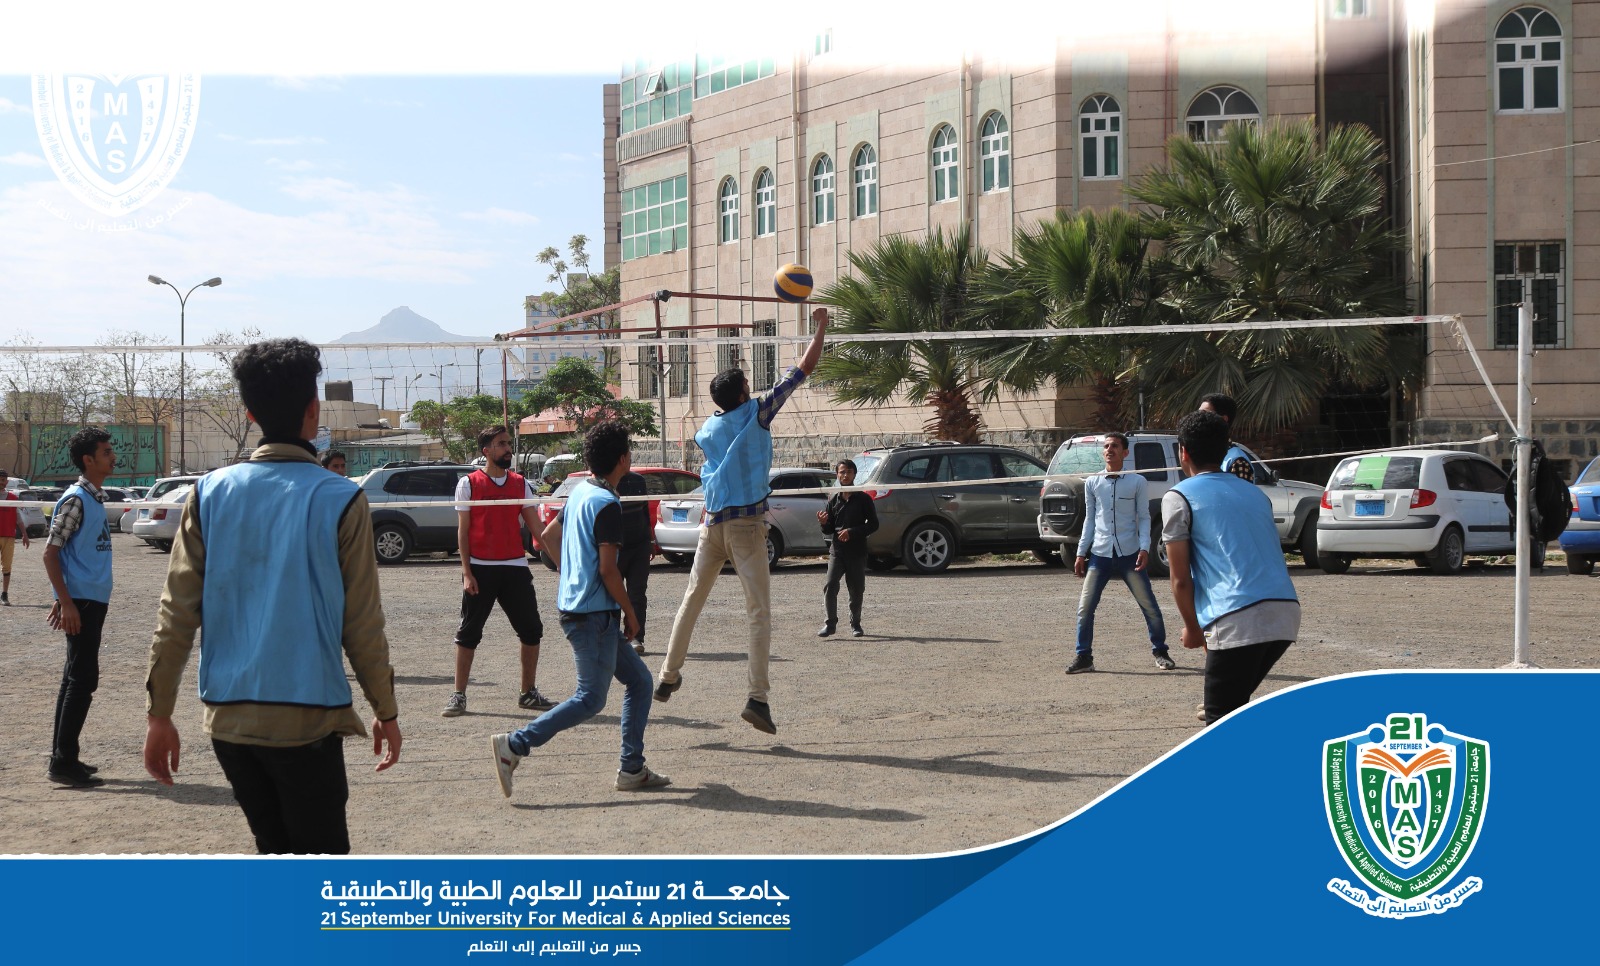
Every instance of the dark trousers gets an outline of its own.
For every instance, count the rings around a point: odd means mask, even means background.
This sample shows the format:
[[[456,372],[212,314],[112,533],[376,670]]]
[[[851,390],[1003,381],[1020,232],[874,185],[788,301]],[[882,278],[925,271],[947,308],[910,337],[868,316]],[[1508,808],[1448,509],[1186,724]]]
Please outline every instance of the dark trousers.
[[[523,645],[538,646],[542,638],[542,620],[538,611],[536,594],[529,569],[524,562],[521,566],[469,564],[478,586],[478,594],[463,593],[460,614],[461,620],[455,639],[456,645],[472,650],[481,642],[485,623],[495,604],[499,604]]]
[[[102,632],[108,609],[106,602],[83,599],[73,599],[82,621],[79,633],[66,635],[66,659],[55,709],[53,741],[49,768],[55,771],[69,769],[79,763],[80,738],[99,679],[99,656]]]
[[[624,582],[626,592],[637,618],[639,626],[638,641],[643,643],[645,636],[650,557],[650,546],[645,544],[640,546],[623,548],[618,555],[618,567]]]
[[[841,577],[847,586],[852,627],[860,626],[865,583],[866,554],[856,553],[841,553],[835,550],[830,552],[824,594],[826,625],[831,628],[837,625],[837,601]]]
[[[1207,650],[1204,683],[1204,704],[1205,722],[1209,724],[1247,703],[1251,696],[1292,642],[1281,640],[1253,644],[1232,648]]]
[[[349,854],[350,848],[346,819],[348,792],[341,735],[332,734],[310,744],[291,747],[271,747],[212,740],[214,752],[246,817],[259,854]]]

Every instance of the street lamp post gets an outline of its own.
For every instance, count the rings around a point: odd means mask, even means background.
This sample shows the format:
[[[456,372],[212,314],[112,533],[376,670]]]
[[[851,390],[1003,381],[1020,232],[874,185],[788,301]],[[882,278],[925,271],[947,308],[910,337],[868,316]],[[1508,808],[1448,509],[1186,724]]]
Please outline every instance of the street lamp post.
[[[221,277],[214,277],[194,286],[186,293],[180,292],[176,286],[155,275],[148,275],[148,282],[157,285],[168,285],[180,298],[180,396],[179,417],[180,439],[179,453],[180,457],[180,474],[186,473],[186,354],[183,349],[186,344],[186,300],[198,287],[216,287],[222,283]]]

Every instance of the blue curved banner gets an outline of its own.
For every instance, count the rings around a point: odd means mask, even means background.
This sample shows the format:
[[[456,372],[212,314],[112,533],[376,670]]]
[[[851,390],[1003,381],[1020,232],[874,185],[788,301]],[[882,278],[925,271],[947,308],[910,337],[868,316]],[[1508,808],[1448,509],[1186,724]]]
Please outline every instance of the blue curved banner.
[[[1190,740],[1069,819],[1022,839],[967,853],[911,858],[25,858],[0,859],[8,962],[32,962],[78,948],[127,963],[392,963],[617,961],[671,964],[859,963],[1065,961],[1104,951],[1123,957],[1183,956],[1197,962],[1332,962],[1364,950],[1457,950],[1488,961],[1592,958],[1585,928],[1596,851],[1586,817],[1600,785],[1584,751],[1600,677],[1586,671],[1369,673],[1319,681],[1266,696]]]

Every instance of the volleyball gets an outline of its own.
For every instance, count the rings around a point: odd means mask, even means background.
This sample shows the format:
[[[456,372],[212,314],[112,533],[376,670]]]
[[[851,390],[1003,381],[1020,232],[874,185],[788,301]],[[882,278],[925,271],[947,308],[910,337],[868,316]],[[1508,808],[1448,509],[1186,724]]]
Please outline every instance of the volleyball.
[[[791,263],[783,266],[774,275],[774,290],[777,297],[787,302],[796,303],[804,301],[812,293],[813,281],[810,271],[805,266]]]

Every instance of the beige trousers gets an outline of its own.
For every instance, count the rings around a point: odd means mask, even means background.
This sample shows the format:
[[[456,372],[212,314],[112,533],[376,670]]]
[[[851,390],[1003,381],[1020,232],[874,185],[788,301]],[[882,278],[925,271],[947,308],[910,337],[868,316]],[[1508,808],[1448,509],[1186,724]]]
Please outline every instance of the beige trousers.
[[[725,562],[731,561],[744,590],[749,633],[747,672],[750,699],[766,703],[769,689],[768,672],[771,632],[771,613],[766,542],[767,526],[764,517],[745,517],[701,528],[688,586],[673,623],[666,656],[659,677],[661,681],[671,683],[679,679],[696,622]]]

